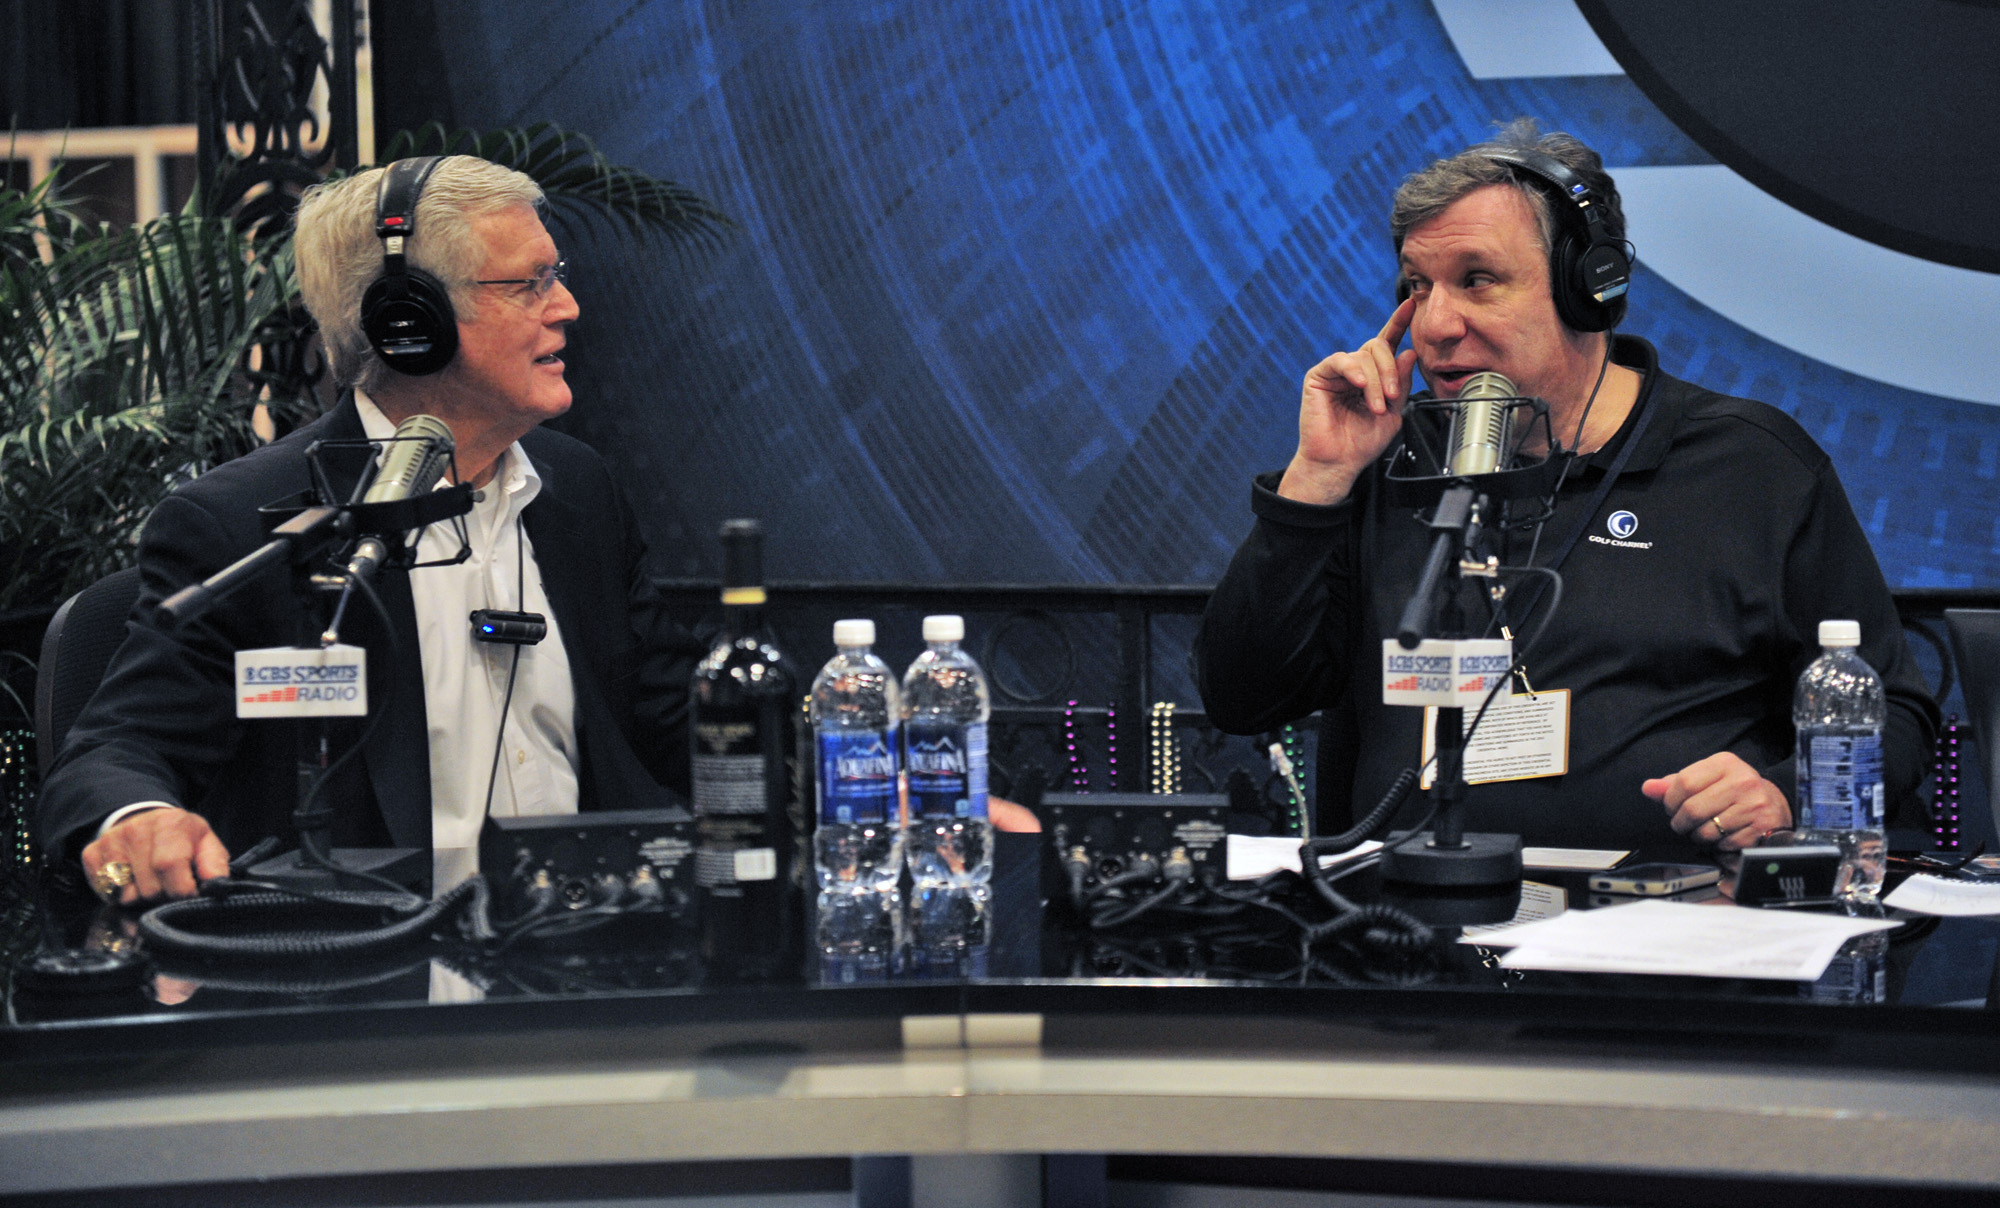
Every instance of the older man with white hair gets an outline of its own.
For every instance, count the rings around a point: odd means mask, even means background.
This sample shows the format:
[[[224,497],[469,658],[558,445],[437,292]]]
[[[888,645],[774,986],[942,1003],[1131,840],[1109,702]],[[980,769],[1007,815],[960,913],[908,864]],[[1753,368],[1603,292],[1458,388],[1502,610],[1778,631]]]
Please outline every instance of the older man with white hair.
[[[268,573],[185,627],[160,622],[154,606],[264,543],[258,508],[313,488],[310,446],[386,439],[411,415],[434,415],[452,430],[457,478],[475,489],[463,544],[452,526],[431,525],[417,542],[418,568],[379,580],[385,616],[349,609],[343,637],[368,649],[371,722],[336,722],[332,754],[358,742],[360,756],[335,763],[325,795],[338,804],[333,837],[340,846],[472,847],[485,816],[661,806],[686,782],[685,694],[697,642],[664,615],[646,572],[646,550],[630,510],[595,452],[540,425],[572,405],[562,354],[579,306],[565,285],[565,265],[538,212],[542,191],[529,177],[471,156],[407,160],[315,188],[300,204],[295,244],[300,285],[344,392],[329,414],[270,446],[211,471],[167,498],[147,522],[140,548],[142,591],[125,642],[46,779],[38,816],[44,845],[65,859],[78,858],[98,891],[128,903],[194,895],[200,881],[224,875],[230,854],[267,835],[291,836],[297,760],[291,727],[236,718],[232,689],[234,652],[298,641],[303,609],[286,575]],[[548,634],[533,646],[488,644],[472,633],[467,614],[480,608],[543,614]],[[345,500],[362,468],[332,455],[324,459],[335,495]]]

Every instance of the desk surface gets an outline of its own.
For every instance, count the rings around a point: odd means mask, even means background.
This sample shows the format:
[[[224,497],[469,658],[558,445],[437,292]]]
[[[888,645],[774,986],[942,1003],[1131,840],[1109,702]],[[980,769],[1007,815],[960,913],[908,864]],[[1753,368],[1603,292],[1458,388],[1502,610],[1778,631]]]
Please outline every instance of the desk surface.
[[[30,1018],[17,994],[0,1049],[0,1194],[380,1172],[863,1154],[1048,1152],[1266,1154],[1984,1187],[2000,1184],[2000,1013],[1943,1004],[1983,1000],[2000,928],[1984,921],[1916,925],[1891,943],[1885,1004],[1828,1004],[1793,983],[1507,973],[1446,934],[1433,957],[1378,981],[1363,967],[1294,970],[1252,938],[1144,931],[1097,937],[1038,909],[1034,844],[1011,838],[1001,847],[992,944],[948,971],[845,972],[758,985],[705,985],[701,961],[685,944],[528,950],[484,961],[456,952],[416,950],[377,962],[291,971],[167,969],[157,997],[101,1002],[68,1018]]]

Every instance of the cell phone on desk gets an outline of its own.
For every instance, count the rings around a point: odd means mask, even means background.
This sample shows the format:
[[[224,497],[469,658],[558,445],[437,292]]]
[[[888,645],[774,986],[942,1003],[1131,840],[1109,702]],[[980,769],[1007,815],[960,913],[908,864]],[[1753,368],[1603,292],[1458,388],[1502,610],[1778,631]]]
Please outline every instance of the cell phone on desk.
[[[1657,897],[1678,894],[1697,887],[1716,884],[1721,878],[1720,870],[1712,866],[1676,863],[1649,863],[1593,874],[1588,883],[1594,892],[1631,896]]]
[[[1687,903],[1699,903],[1723,897],[1720,883],[1699,886],[1679,893],[1664,895],[1651,895],[1651,900]],[[1592,893],[1589,897],[1589,907],[1596,908],[1619,905],[1634,901],[1634,894]]]

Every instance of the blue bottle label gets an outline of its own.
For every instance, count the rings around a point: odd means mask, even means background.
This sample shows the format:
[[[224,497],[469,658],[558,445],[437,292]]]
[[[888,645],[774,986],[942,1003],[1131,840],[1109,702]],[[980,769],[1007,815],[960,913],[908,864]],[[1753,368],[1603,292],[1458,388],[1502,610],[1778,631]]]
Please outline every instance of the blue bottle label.
[[[988,755],[987,726],[983,723],[961,725],[950,722],[911,720],[904,725],[905,769],[908,779],[911,817],[948,817],[986,819],[988,812]]]
[[[819,816],[821,823],[848,824],[884,822],[895,815],[896,789],[896,770],[890,734],[883,732],[841,732],[819,733]]]
[[[1881,740],[1879,734],[1813,734],[1800,744],[1803,758],[1797,768],[1800,814],[1807,827],[1837,830],[1880,830],[1884,824],[1885,806],[1882,773]]]

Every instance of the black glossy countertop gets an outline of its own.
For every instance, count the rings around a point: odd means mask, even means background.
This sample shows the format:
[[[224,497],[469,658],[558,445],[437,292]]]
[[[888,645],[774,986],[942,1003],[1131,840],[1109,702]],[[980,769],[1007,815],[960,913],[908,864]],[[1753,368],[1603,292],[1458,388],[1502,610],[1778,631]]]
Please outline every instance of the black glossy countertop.
[[[1500,969],[1490,948],[1458,943],[1459,929],[1441,924],[1425,949],[1391,959],[1352,945],[1301,946],[1296,929],[1258,912],[1221,919],[1149,918],[1115,930],[1092,930],[1047,895],[1037,836],[999,835],[987,927],[952,949],[925,950],[907,940],[891,960],[837,960],[809,954],[779,976],[744,983],[726,978],[702,956],[696,932],[638,918],[569,940],[520,944],[497,956],[467,944],[421,943],[366,959],[220,964],[160,954],[151,980],[137,990],[91,995],[11,994],[0,1057],[23,1059],[187,1045],[223,1045],[643,1022],[710,1026],[753,1020],[765,1028],[791,1017],[805,1033],[836,1021],[987,1011],[1044,1011],[1090,1020],[1116,1016],[1428,1022],[1476,1021],[1545,1032],[1673,1033],[1684,1015],[1700,1016],[1691,1034],[1906,1036],[1911,1061],[1934,1040],[1991,1034],[2000,1017],[1982,1009],[2000,943],[2000,926],[1991,920],[1910,920],[1890,935],[1880,999],[1836,985],[1738,979],[1554,973]],[[70,929],[95,944],[129,944],[130,920],[106,910]],[[1531,872],[1530,879],[1563,886],[1573,907],[1591,903],[1584,874]],[[1340,882],[1344,892],[1367,901],[1379,887],[1365,868]]]
[[[1917,921],[1892,935],[1880,1003],[1833,1002],[1794,982],[1508,972],[1445,926],[1427,947],[1387,962],[1326,944],[1305,955],[1281,922],[1221,917],[1193,929],[1150,920],[1108,933],[1088,930],[1060,905],[1044,908],[1035,838],[1003,835],[998,848],[989,939],[941,961],[799,962],[795,975],[741,984],[719,979],[692,934],[654,925],[484,955],[468,945],[421,944],[368,962],[219,967],[166,959],[141,990],[55,1003],[14,992],[0,1039],[0,1197],[193,1187],[179,1202],[215,1203],[274,1181],[377,1178],[404,1172],[613,1169],[653,1163],[809,1161],[833,1155],[1024,1153],[1287,1155],[1310,1161],[1412,1162],[1733,1180],[1750,1195],[1771,1180],[1868,1180],[1915,1190],[2000,1188],[2000,1014],[1982,1008],[2000,928],[1988,921]],[[1339,884],[1365,900],[1372,874],[1360,871]],[[96,918],[97,942],[122,934],[115,918]]]

